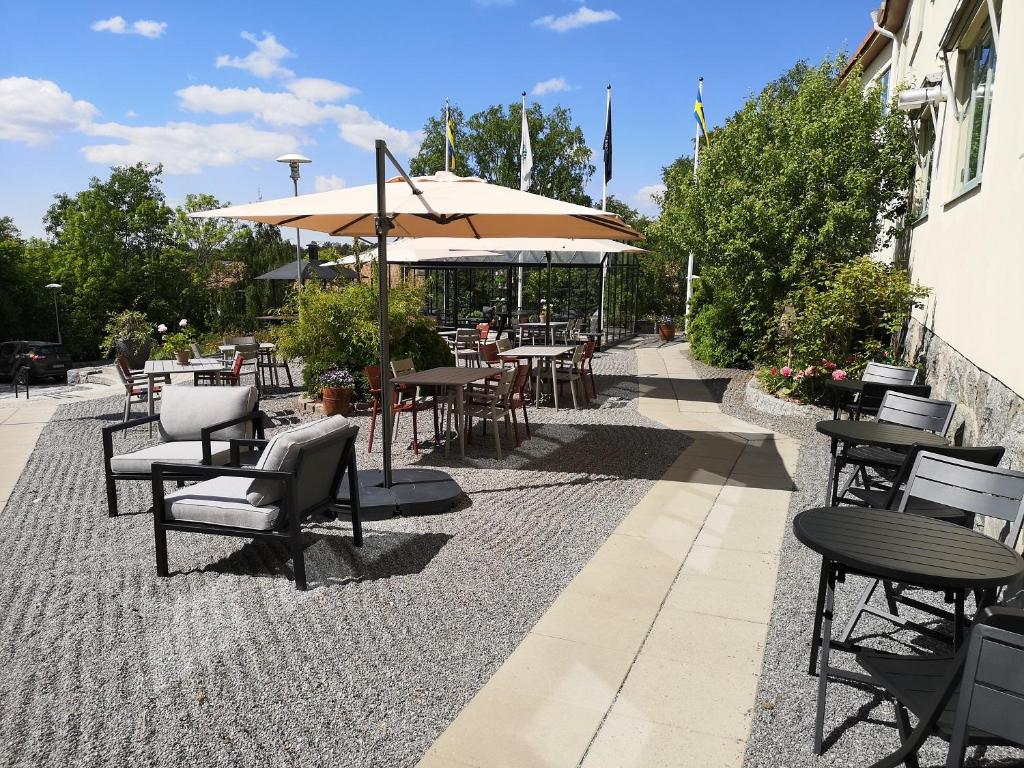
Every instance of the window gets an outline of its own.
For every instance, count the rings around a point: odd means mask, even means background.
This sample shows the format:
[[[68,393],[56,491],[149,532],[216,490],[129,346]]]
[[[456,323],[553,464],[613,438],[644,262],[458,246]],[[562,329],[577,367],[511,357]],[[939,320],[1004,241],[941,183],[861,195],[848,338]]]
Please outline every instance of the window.
[[[890,82],[891,76],[891,66],[882,72],[877,79],[877,82],[880,87],[882,103],[883,114],[888,114],[891,95],[891,86]]]
[[[962,49],[958,74],[959,99],[963,107],[960,124],[959,179],[960,186],[966,186],[981,178],[984,161],[985,149],[993,92],[993,83],[995,71],[995,51],[990,27],[986,26],[972,48]]]
[[[931,175],[935,141],[935,129],[931,114],[926,112],[920,122],[917,140],[917,161],[914,174],[911,209],[911,221],[915,220],[927,215],[931,188]]]

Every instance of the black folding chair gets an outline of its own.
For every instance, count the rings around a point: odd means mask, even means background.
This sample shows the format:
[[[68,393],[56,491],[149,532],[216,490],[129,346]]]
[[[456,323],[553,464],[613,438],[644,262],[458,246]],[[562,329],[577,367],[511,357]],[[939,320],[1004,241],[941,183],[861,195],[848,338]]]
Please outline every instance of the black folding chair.
[[[928,737],[933,735],[950,742],[946,768],[961,768],[968,745],[1024,746],[1024,611],[1010,608],[988,608],[980,614],[972,630],[969,642],[953,657],[891,655],[875,651],[860,651],[856,660],[867,672],[873,682],[886,690],[894,700],[901,745],[897,751],[873,764],[870,768],[892,768],[904,764],[910,768],[918,768],[917,752]],[[918,725],[910,731],[908,710],[918,718]]]
[[[1024,520],[1024,473],[972,462],[923,450],[918,453],[899,504],[898,511],[915,514],[910,509],[911,502],[915,500],[961,511],[971,516],[982,515],[1005,522],[1004,530],[998,540],[1012,548],[1016,547]],[[898,615],[897,605],[901,604],[944,619],[954,618],[949,612],[899,593],[890,581],[874,580],[864,591],[841,637],[843,642],[848,642],[863,614],[867,613],[903,626],[911,626],[922,633],[944,640],[948,638],[942,633]],[[882,583],[889,611],[871,607],[870,601]],[[995,596],[976,595],[980,607],[987,600],[990,604]]]

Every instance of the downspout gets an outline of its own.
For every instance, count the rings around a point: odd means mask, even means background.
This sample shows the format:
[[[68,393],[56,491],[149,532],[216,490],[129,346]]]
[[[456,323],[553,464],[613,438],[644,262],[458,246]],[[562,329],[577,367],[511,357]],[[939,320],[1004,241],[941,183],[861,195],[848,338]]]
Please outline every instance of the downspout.
[[[895,34],[879,24],[880,9],[876,9],[871,12],[870,16],[873,24],[873,28],[875,32],[891,41],[893,50],[890,62],[890,90],[894,89],[896,84],[894,78],[897,72],[897,66],[899,58],[900,48],[899,42]]]

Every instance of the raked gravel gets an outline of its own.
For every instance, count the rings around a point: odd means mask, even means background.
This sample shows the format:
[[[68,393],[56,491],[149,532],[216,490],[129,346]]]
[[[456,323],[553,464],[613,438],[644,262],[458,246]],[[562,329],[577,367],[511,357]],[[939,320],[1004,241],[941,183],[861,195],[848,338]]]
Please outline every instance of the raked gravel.
[[[499,666],[545,610],[689,442],[685,436],[638,415],[635,355],[628,350],[597,357],[601,406],[579,411],[532,408],[533,439],[497,462],[491,441],[477,437],[466,462],[426,453],[419,464],[449,467],[468,495],[464,504],[446,514],[369,522],[363,549],[351,548],[349,525],[329,522],[307,529],[307,560],[312,589],[295,591],[286,549],[263,541],[170,533],[170,579],[155,576],[149,490],[144,483],[120,483],[121,517],[105,516],[99,428],[119,420],[119,399],[65,404],[44,430],[0,520],[5,531],[0,570],[0,766],[411,766]],[[294,396],[265,400],[278,426],[301,419]],[[360,413],[360,466],[379,466],[381,449],[365,454],[368,417]],[[407,420],[395,453],[398,466],[417,462],[404,446],[409,436]],[[144,444],[148,438],[144,427],[116,440],[120,449]]]
[[[835,682],[829,684],[825,726],[827,753],[820,757],[811,752],[818,679],[806,674],[815,598],[821,558],[796,540],[792,533],[791,519],[798,511],[823,504],[825,476],[829,462],[829,442],[813,428],[816,421],[832,417],[830,411],[810,407],[803,418],[769,416],[744,404],[743,393],[750,371],[714,368],[694,360],[695,371],[707,381],[715,381],[723,409],[731,415],[791,435],[804,441],[793,480],[795,487],[781,552],[777,586],[745,765],[751,768],[865,768],[899,748],[891,703],[867,688]],[[942,651],[914,632],[894,632],[890,624],[866,617],[858,627],[858,636],[875,635],[868,643],[898,653]],[[968,749],[968,766],[1024,766],[1024,750],[992,748],[983,753]],[[837,588],[835,614],[839,632],[867,581],[856,576]],[[920,753],[922,768],[945,765],[947,744],[932,737]],[[838,663],[852,669],[857,668],[838,654]]]

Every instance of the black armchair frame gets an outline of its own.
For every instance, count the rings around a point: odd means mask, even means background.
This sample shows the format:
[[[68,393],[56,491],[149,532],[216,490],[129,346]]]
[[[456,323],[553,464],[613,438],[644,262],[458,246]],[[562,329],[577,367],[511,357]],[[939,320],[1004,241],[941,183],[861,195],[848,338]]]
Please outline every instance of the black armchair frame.
[[[176,479],[177,466],[154,463],[152,479],[154,526],[157,574],[163,577],[169,576],[166,533],[170,530],[254,539],[265,538],[285,541],[292,556],[295,586],[300,590],[307,589],[303,541],[301,527],[304,519],[317,513],[345,511],[351,514],[353,530],[353,545],[360,548],[363,544],[358,481],[355,452],[356,435],[352,435],[347,442],[331,483],[328,497],[305,509],[298,509],[296,480],[304,458],[304,451],[300,448],[294,472],[270,471],[246,467],[202,466],[190,467],[191,479],[202,480],[225,476],[281,481],[284,485],[280,516],[276,527],[268,531],[198,522],[177,521],[166,518],[163,481]],[[336,500],[337,489],[346,471],[348,475],[350,503],[343,507]],[[243,446],[266,441],[246,439],[232,440],[232,456]]]
[[[114,456],[113,441],[114,434],[137,426],[149,424],[159,421],[159,413],[104,427],[102,431],[105,481],[108,510],[108,516],[113,517],[118,515],[116,482],[124,480],[149,481],[152,477],[152,471],[139,473],[114,472],[111,467],[111,460]],[[210,465],[212,461],[212,434],[222,429],[251,421],[255,432],[260,438],[264,437],[263,419],[265,415],[258,407],[250,413],[240,417],[215,424],[201,430],[202,454],[202,465]],[[164,467],[174,467],[164,473],[165,479],[181,482],[198,479],[194,469],[201,465],[173,465],[165,464]]]

